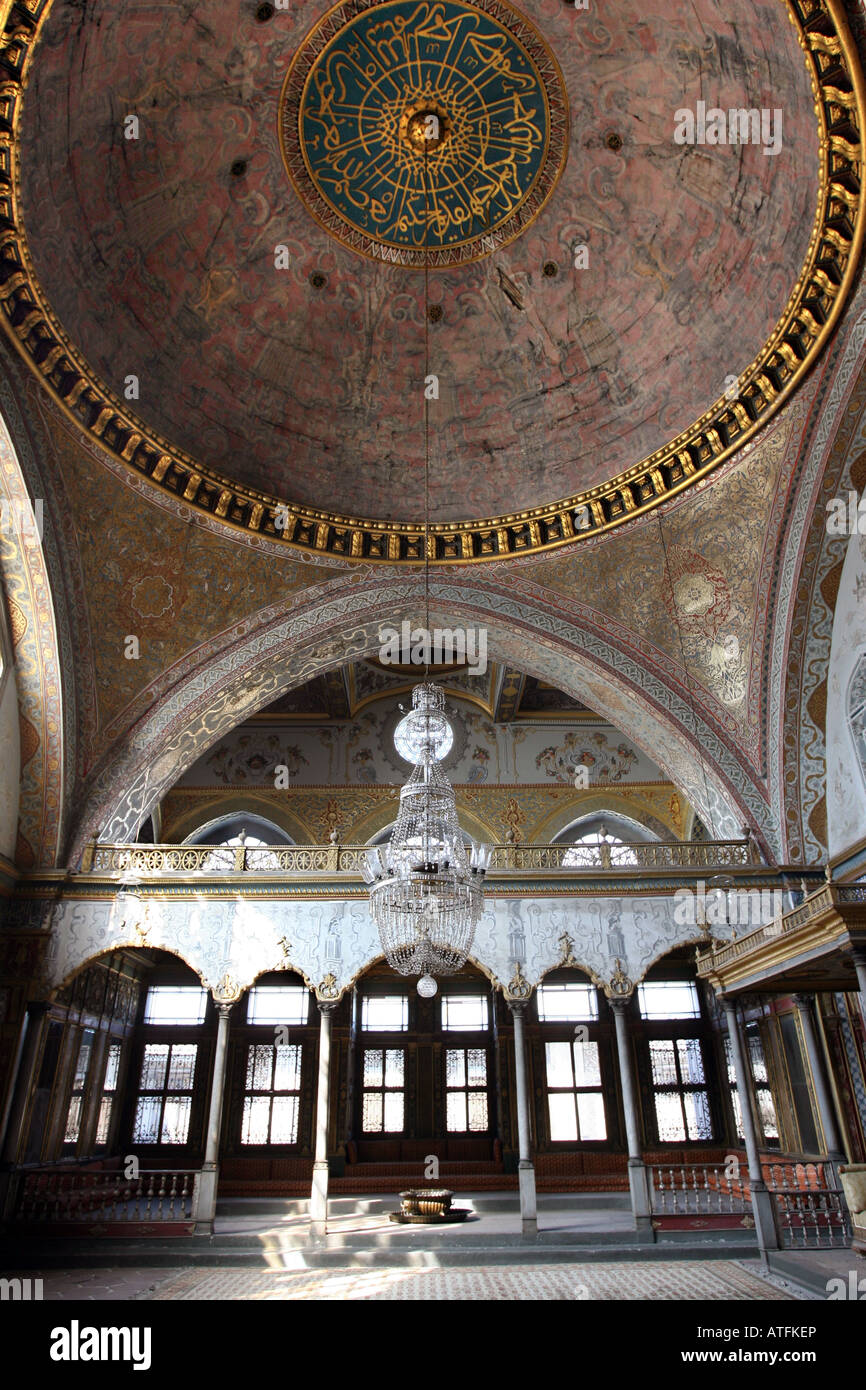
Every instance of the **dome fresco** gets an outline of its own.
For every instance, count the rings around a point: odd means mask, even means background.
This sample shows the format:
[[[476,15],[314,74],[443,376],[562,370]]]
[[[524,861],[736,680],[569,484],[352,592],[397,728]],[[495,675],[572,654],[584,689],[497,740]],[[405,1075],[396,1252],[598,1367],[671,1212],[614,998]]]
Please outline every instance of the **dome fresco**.
[[[833,215],[821,167],[815,55],[784,5],[757,8],[748,0],[623,4],[601,19],[552,0],[529,0],[518,10],[499,1],[390,3],[351,8],[299,2],[261,25],[247,6],[229,2],[202,21],[184,10],[107,5],[45,7],[18,113],[21,230],[48,326],[38,342],[65,341],[88,392],[48,381],[84,424],[131,466],[215,516],[293,543],[356,558],[418,561],[424,489],[424,246],[429,251],[429,369],[439,380],[431,410],[430,519],[445,532],[492,517],[515,523],[437,543],[436,559],[477,559],[562,543],[612,524],[686,486],[744,441],[802,373],[842,299],[857,210],[850,188],[829,249],[832,274],[805,274],[819,253],[815,214]],[[375,30],[381,77],[363,76],[349,50]],[[416,137],[429,116],[439,132],[422,157]],[[326,145],[346,178],[328,180]],[[425,237],[420,197],[427,187],[430,233]],[[853,80],[846,69],[828,75],[838,89]],[[104,406],[119,414],[96,430]],[[695,114],[690,144],[683,112]]]

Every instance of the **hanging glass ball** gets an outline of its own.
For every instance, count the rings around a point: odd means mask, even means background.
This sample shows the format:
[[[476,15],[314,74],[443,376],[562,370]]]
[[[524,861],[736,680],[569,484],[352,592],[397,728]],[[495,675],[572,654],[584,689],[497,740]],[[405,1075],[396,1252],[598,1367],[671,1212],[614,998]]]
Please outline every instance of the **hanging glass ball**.
[[[444,693],[441,688],[432,683],[422,683],[414,688],[412,693],[413,709],[398,723],[393,736],[396,750],[405,761],[423,765],[442,761],[450,751],[454,740],[453,730],[444,712],[445,704]]]
[[[417,991],[420,996],[424,998],[431,998],[437,994],[438,990],[438,986],[436,980],[428,974],[424,974],[418,981],[417,986]]]

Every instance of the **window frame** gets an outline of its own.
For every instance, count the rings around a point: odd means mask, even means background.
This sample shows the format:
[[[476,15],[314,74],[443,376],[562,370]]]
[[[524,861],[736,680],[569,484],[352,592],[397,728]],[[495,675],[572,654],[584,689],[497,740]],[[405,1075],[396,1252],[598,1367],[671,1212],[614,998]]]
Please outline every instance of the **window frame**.
[[[101,1030],[96,1027],[85,1024],[75,1024],[73,1029],[78,1036],[72,1039],[72,1053],[62,1132],[60,1153],[64,1156],[76,1155],[87,1142],[86,1128],[91,1098],[94,1092],[96,1075],[100,1065],[100,1053],[102,1041]],[[80,1086],[76,1085],[79,1059],[89,1035],[89,1051]],[[71,1109],[76,1098],[79,1102],[75,1138],[68,1139]]]
[[[407,1045],[392,1046],[387,1041],[367,1042],[362,1040],[360,1044],[360,1066],[359,1095],[360,1104],[359,1135],[362,1140],[385,1139],[395,1140],[405,1138],[407,1131],[407,1086],[410,1051]],[[385,1129],[385,1097],[389,1094],[399,1094],[402,1099],[402,1127],[398,1130]],[[381,1095],[382,1129],[366,1129],[364,1121],[365,1099],[367,1095]],[[366,1056],[370,1052],[382,1053],[382,1085],[368,1085],[365,1080]],[[387,1052],[399,1052],[402,1057],[402,1080],[399,1086],[387,1085]]]
[[[131,1145],[146,1151],[165,1150],[173,1153],[182,1152],[194,1147],[191,1138],[196,1112],[196,1100],[202,1092],[202,1071],[203,1057],[207,1055],[200,1038],[153,1037],[144,1036],[139,1051],[136,1069],[137,1078],[132,1097],[130,1124]],[[178,1142],[162,1139],[166,1102],[169,1097],[180,1098],[189,1098],[188,1117],[185,1138]],[[161,1097],[158,1131],[160,1137],[155,1140],[135,1139],[135,1133],[140,1100],[150,1097]],[[168,1089],[174,1047],[195,1047],[191,1086],[187,1089]],[[158,1090],[143,1087],[143,1074],[148,1046],[164,1046],[169,1047],[162,1088]]]
[[[487,994],[477,990],[473,991],[464,991],[451,990],[443,991],[440,997],[439,1016],[438,1023],[440,1032],[443,1036],[456,1034],[477,1035],[487,1037],[491,1035],[492,1023],[490,1000]],[[445,1023],[446,1003],[449,999],[462,1000],[477,999],[483,1007],[485,1022],[477,1026]]]
[[[567,1026],[572,1024],[595,1025],[599,1023],[600,1008],[598,989],[592,981],[556,981],[546,982],[542,980],[535,992],[535,1006],[536,1022],[543,1028],[554,1026]],[[546,1018],[542,1018],[539,1004],[543,997],[545,991],[557,992],[571,989],[586,991],[593,1007],[588,1015],[572,1015]]]
[[[491,1093],[492,1059],[490,1045],[474,1043],[470,1039],[481,1035],[463,1034],[462,1041],[455,1044],[451,1038],[443,1042],[441,1056],[442,1075],[443,1123],[446,1139],[483,1138],[492,1136],[494,1124],[494,1110]],[[470,1095],[484,1094],[487,1122],[483,1130],[469,1128],[463,1129],[450,1129],[448,1117],[448,1099],[450,1095],[459,1093],[465,1097],[465,1112],[468,1125]],[[467,1055],[471,1052],[478,1052],[484,1055],[485,1081],[483,1086],[469,1084],[469,1060]],[[448,1081],[448,1056],[450,1052],[463,1054],[464,1081],[462,1085],[449,1086]]]
[[[645,1024],[686,1023],[700,1022],[702,1018],[701,999],[696,982],[691,979],[669,979],[645,980],[640,982],[637,987],[636,998],[641,1019]],[[650,991],[658,988],[689,988],[692,993],[696,1011],[687,1015],[679,1014],[649,1014],[644,1012],[644,997],[648,986]]]
[[[123,1103],[124,1066],[127,1052],[126,1038],[110,1033],[106,1037],[100,1086],[99,1104],[96,1110],[93,1138],[93,1153],[110,1150],[113,1136],[117,1131]],[[115,1085],[110,1091],[106,1089],[106,1080],[110,1065],[111,1051],[115,1046],[118,1050],[118,1058]],[[99,1136],[103,1108],[109,1100],[108,1119],[105,1139],[100,1141]]]
[[[718,1142],[718,1125],[713,1111],[712,1100],[711,1075],[708,1061],[711,1055],[709,1040],[698,1031],[686,1034],[679,1030],[670,1036],[646,1038],[651,1105],[651,1117],[656,1140],[659,1146],[679,1145],[712,1145]],[[663,1137],[659,1131],[659,1119],[656,1099],[657,1095],[676,1095],[679,1102],[684,1134],[682,1139]],[[692,1137],[689,1133],[689,1124],[684,1098],[688,1094],[700,1094],[704,1095],[710,1130],[709,1135]],[[653,1072],[652,1048],[653,1043],[672,1045],[676,1082],[655,1082]],[[697,1043],[704,1080],[700,1083],[684,1080],[679,1046],[680,1042]]]
[[[589,1025],[586,1024],[588,1036],[584,1039],[577,1039],[573,1029],[567,1037],[553,1036],[542,1036],[542,1059],[544,1082],[544,1116],[550,1142],[555,1148],[596,1147],[606,1147],[612,1143],[611,1128],[604,1074],[604,1042],[603,1038],[589,1036]],[[576,1133],[576,1138],[554,1139],[550,1105],[550,1096],[570,1095],[573,1099]],[[581,1135],[580,1110],[578,1098],[582,1093],[601,1098],[605,1132],[603,1138],[588,1138]],[[569,1086],[553,1086],[549,1081],[547,1048],[552,1045],[568,1046],[573,1084]],[[586,1043],[596,1047],[600,1082],[592,1086],[578,1084],[575,1054],[575,1048]]]
[[[301,1146],[306,1052],[305,1039],[284,1044],[248,1036],[243,1039],[241,1046],[242,1083],[239,1111],[238,1153],[249,1154],[256,1151],[298,1151]],[[264,1140],[244,1141],[244,1132],[248,1099],[265,1099],[269,1099],[268,1124],[268,1138]],[[271,1138],[274,1120],[274,1100],[287,1097],[295,1100],[295,1139],[288,1141],[275,1140]],[[270,1048],[273,1054],[270,1073],[271,1085],[267,1089],[247,1087],[247,1078],[250,1053],[253,1048]],[[298,1053],[295,1073],[297,1083],[294,1087],[275,1088],[274,1083],[278,1061],[277,1052],[282,1045]]]
[[[165,1028],[196,1029],[203,1027],[208,1016],[209,1000],[208,991],[201,985],[179,985],[168,983],[167,984],[147,985],[143,992],[144,996],[142,1019],[142,1027],[149,1029]],[[198,993],[201,1010],[200,1017],[196,1020],[189,1018],[161,1018],[153,1019],[147,1017],[152,993],[178,993],[185,990],[191,994]]]
[[[636,989],[629,1007],[629,1024],[640,1083],[644,1116],[643,1127],[645,1143],[650,1147],[669,1148],[679,1153],[719,1145],[728,1133],[727,1113],[722,1098],[724,1079],[724,1059],[718,1045],[718,1032],[708,1015],[705,994],[693,970],[682,960],[667,961],[662,960],[642,983],[689,984],[696,990],[699,1013],[697,1017],[673,1019],[647,1019],[642,1016]],[[659,1134],[659,1123],[655,1100],[656,1092],[673,1089],[655,1085],[649,1043],[653,1041],[674,1042],[676,1076],[681,1077],[677,1041],[699,1041],[704,1077],[703,1084],[686,1083],[682,1089],[686,1091],[701,1091],[705,1093],[711,1133],[708,1138],[689,1139],[685,1112],[680,1101],[686,1137],[682,1139],[662,1139]]]
[[[411,1031],[411,1011],[408,993],[389,991],[362,994],[358,1032],[360,1037],[367,1037],[404,1035]],[[365,1018],[370,1004],[377,1004],[387,999],[397,999],[401,1001],[404,1021],[398,1026],[378,1023],[374,1024],[367,1023]]]
[[[245,1001],[244,1024],[247,1028],[257,1029],[262,1027],[271,1028],[281,1027],[292,1028],[307,1028],[310,1024],[310,1011],[311,997],[310,992],[305,985],[286,984],[280,985],[252,985],[247,992]],[[251,1018],[250,1013],[250,1006],[256,995],[265,991],[272,993],[283,992],[305,997],[306,1015],[303,1020],[270,1016],[266,1018]]]
[[[749,1070],[749,1077],[756,1103],[753,1113],[756,1121],[760,1146],[767,1149],[781,1149],[781,1124],[778,1105],[775,1097],[768,1053],[767,1042],[757,1021],[745,1023],[742,1029],[746,1064]],[[722,1036],[722,1050],[727,1076],[733,1122],[733,1132],[738,1143],[744,1143],[742,1124],[741,1102],[733,1062],[730,1033],[726,1031]],[[777,1134],[769,1137],[765,1128],[761,1099],[764,1094],[768,1099],[773,1114]],[[766,1080],[760,1081],[755,1074],[755,1058],[752,1042],[757,1042],[761,1053],[761,1063],[766,1074]]]

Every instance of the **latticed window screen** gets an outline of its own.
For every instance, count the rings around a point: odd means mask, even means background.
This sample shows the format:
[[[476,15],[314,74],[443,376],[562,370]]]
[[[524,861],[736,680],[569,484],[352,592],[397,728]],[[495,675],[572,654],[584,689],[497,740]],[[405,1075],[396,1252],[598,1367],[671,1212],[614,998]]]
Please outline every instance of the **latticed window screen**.
[[[363,1084],[362,1129],[364,1133],[402,1133],[405,1122],[405,1051],[401,1048],[366,1048],[363,1052]]]
[[[83,1032],[78,1050],[71,1091],[64,1138],[65,1143],[77,1143],[80,1133],[81,1121],[95,1036],[94,1030],[88,1029]]]
[[[760,1035],[756,1027],[752,1026],[746,1029],[747,1056],[752,1075],[755,1098],[763,1140],[768,1144],[779,1143],[778,1121]],[[734,1068],[730,1038],[726,1036],[724,1042],[728,1078],[731,1088],[731,1097],[736,1120],[738,1137],[743,1137],[742,1112]]]
[[[107,1145],[109,1139],[111,1119],[117,1090],[122,1044],[118,1042],[111,1042],[108,1048],[103,1086],[103,1093],[100,1103],[95,1142],[97,1146]]]
[[[734,1115],[737,1135],[740,1139],[744,1138],[742,1118],[742,1111],[730,1038],[725,1036],[724,1043],[727,1077],[730,1089],[731,1102]]]
[[[247,1048],[241,1143],[245,1145],[292,1145],[298,1142],[302,1047],[298,1045],[278,1045],[256,1044]]]
[[[447,1048],[445,1054],[446,1080],[446,1129],[451,1133],[487,1132],[489,1128],[488,1079],[487,1053],[485,1049],[464,1048]]]
[[[148,1043],[144,1050],[133,1131],[133,1142],[145,1144],[185,1144],[188,1136],[198,1046],[193,1044]]]
[[[649,1048],[659,1142],[683,1142],[687,1140],[705,1140],[713,1138],[712,1123],[706,1087],[706,1078],[701,1043],[697,1037],[650,1041]]]
[[[557,1142],[606,1140],[607,1134],[598,1044],[592,1041],[548,1042],[545,1047],[547,1090],[551,1140]]]

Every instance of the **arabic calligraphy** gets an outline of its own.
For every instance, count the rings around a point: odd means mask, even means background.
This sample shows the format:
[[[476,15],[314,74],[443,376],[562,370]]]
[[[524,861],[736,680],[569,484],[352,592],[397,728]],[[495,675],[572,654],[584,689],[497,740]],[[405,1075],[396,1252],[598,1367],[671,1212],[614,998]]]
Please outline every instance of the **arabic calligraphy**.
[[[337,233],[339,225],[359,235],[351,244],[382,259],[420,265],[426,251],[447,252],[449,261],[471,259],[517,234],[548,197],[564,160],[565,100],[555,63],[523,20],[519,38],[502,20],[514,14],[495,0],[470,5],[449,0],[387,0],[358,14],[347,4],[345,20],[298,71],[304,83],[293,99],[292,72],[284,90],[283,137],[288,169],[316,217]],[[307,178],[299,181],[292,155],[293,121]],[[558,129],[551,162],[551,115]]]

